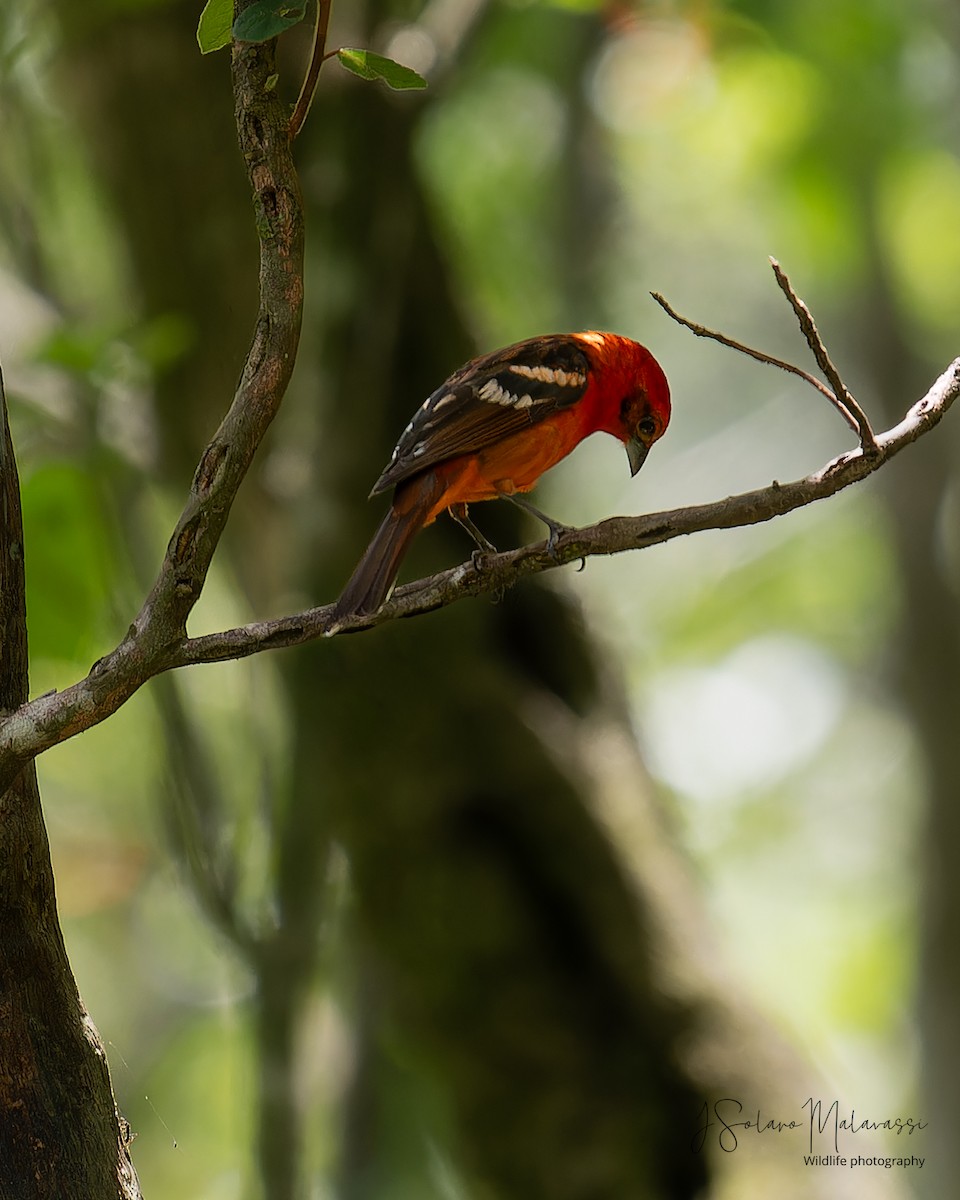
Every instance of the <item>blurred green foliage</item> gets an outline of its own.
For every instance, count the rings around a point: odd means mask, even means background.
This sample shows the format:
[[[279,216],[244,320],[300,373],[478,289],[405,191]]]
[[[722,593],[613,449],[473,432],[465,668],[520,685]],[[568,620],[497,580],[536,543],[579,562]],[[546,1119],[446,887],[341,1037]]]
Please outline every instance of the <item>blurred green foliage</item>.
[[[104,619],[109,590],[106,555],[101,535],[101,511],[89,477],[75,465],[50,463],[32,472],[23,487],[24,538],[30,549],[27,561],[31,619],[30,637],[43,657],[81,663],[108,634]]]
[[[544,487],[545,506],[566,521],[698,501],[814,469],[850,444],[843,426],[819,399],[670,325],[646,295],[660,289],[687,315],[800,361],[805,350],[765,268],[768,252],[782,258],[841,365],[857,377],[863,291],[879,261],[913,345],[933,376],[954,352],[960,316],[960,167],[956,129],[960,68],[937,9],[853,0],[636,5],[615,17],[585,1],[493,4],[422,113],[417,159],[478,340],[486,346],[565,326],[613,326],[654,345],[674,384],[675,425],[629,494],[605,448],[586,447]],[[883,688],[880,669],[901,596],[883,510],[871,485],[773,526],[705,537],[604,563],[557,583],[572,588],[631,680],[635,720],[701,872],[725,946],[764,1003],[810,1050],[841,1088],[855,1089],[858,1068],[876,1084],[870,1100],[893,1109],[911,1096],[903,1020],[914,978],[916,824],[921,797],[911,733]],[[177,502],[150,479],[149,432],[110,436],[104,396],[121,380],[127,415],[192,341],[179,314],[121,322],[127,285],[123,245],[100,198],[93,153],[77,143],[68,108],[54,98],[55,31],[42,4],[23,15],[3,9],[5,143],[0,146],[0,335],[20,442],[34,683],[40,690],[73,682],[119,636],[150,573],[130,562],[116,532],[126,504],[146,505],[149,565]],[[171,786],[149,700],[141,696],[107,726],[46,755],[40,769],[67,933],[81,988],[108,1041],[120,1102],[141,1134],[134,1150],[146,1195],[221,1198],[251,1196],[251,1069],[244,972],[204,923],[168,860],[150,798]],[[257,754],[219,753],[229,770],[246,905],[257,920],[270,920],[260,889],[270,854]],[[254,687],[270,693],[270,668],[249,665],[200,671],[187,681],[188,700],[214,745],[226,745]],[[777,726],[777,687],[758,665],[787,654],[795,690],[826,718],[798,740],[804,712],[789,707]],[[328,1166],[337,1078],[309,1078],[319,1135],[315,1166]],[[232,578],[217,571],[199,621],[209,627],[244,617]],[[334,1001],[318,1002],[316,1052],[333,1064],[347,1052]],[[261,732],[278,771],[283,767],[283,713],[272,713]],[[12,299],[11,276],[44,300],[34,321]],[[686,758],[705,763],[696,792],[684,790]],[[724,725],[733,705],[758,723],[737,733]],[[111,20],[153,6],[112,3]],[[90,333],[90,314],[115,325],[108,335]],[[421,5],[404,4],[401,19],[416,24]],[[131,490],[131,469],[146,471],[148,482]]]

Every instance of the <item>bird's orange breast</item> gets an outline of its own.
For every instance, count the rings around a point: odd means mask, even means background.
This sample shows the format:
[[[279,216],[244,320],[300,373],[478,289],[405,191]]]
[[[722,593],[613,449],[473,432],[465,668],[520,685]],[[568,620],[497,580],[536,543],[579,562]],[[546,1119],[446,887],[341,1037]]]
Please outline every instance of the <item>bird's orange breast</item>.
[[[452,505],[494,499],[500,496],[529,491],[543,473],[558,463],[575,448],[582,436],[573,412],[565,411],[540,421],[535,425],[484,449],[443,462],[433,469],[445,488],[424,523],[431,524],[438,515]]]

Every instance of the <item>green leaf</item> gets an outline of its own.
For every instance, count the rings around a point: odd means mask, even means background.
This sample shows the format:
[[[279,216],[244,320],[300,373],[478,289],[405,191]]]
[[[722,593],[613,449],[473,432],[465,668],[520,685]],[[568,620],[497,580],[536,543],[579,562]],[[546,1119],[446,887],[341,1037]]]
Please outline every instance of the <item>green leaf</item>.
[[[293,0],[258,0],[237,17],[232,29],[233,37],[240,41],[260,43],[277,36],[303,19],[305,14],[306,3],[298,3]]]
[[[336,52],[337,59],[345,69],[364,79],[382,81],[395,90],[420,89],[427,87],[427,81],[414,70],[390,59],[366,50],[354,48],[342,48]]]
[[[217,50],[228,44],[231,39],[231,26],[233,19],[233,0],[207,0],[200,17],[197,32],[197,40],[202,54],[207,54]]]

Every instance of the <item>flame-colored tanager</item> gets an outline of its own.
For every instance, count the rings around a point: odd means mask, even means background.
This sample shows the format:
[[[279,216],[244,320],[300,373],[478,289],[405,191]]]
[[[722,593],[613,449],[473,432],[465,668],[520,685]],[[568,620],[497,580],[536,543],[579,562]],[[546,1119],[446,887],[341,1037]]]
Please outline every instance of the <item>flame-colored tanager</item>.
[[[660,365],[648,350],[630,339],[611,333],[593,331],[533,338],[472,360],[453,374],[427,399],[404,430],[388,464],[370,493],[371,497],[395,487],[392,504],[338,600],[333,619],[376,612],[390,595],[403,557],[415,534],[447,509],[485,549],[494,549],[468,519],[467,504],[477,501],[510,497],[551,526],[550,547],[563,528],[515,496],[531,489],[542,474],[570,453],[586,437],[601,430],[618,438],[625,444],[631,474],[637,474],[654,442],[664,433],[670,417],[669,386]]]

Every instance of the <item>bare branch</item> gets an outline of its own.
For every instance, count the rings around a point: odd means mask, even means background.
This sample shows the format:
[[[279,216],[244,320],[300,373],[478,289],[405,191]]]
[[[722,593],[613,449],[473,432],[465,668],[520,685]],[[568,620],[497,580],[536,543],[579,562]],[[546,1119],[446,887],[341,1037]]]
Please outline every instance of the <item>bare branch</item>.
[[[401,617],[416,616],[470,596],[501,591],[523,578],[595,555],[608,555],[644,548],[695,532],[758,524],[828,497],[870,475],[895,454],[937,425],[960,392],[960,361],[959,357],[896,427],[876,439],[876,453],[869,454],[860,449],[841,455],[813,474],[791,483],[773,483],[768,487],[707,504],[636,517],[611,517],[594,525],[560,535],[554,559],[543,542],[496,555],[485,556],[479,568],[470,560],[451,570],[398,588],[389,602],[374,616],[353,618],[341,627],[331,626],[332,604],[278,620],[254,623],[229,631],[185,640],[172,651],[169,667],[247,656],[262,649],[293,645],[342,632],[356,632]]]
[[[766,353],[684,317],[676,311],[662,295],[654,292],[651,296],[671,318],[693,332],[695,336],[708,338],[766,364],[774,366],[800,377],[826,397],[839,412],[851,429],[860,436],[862,427],[851,410],[839,399],[835,393],[820,380],[810,373],[794,364]]]
[[[332,604],[278,619],[258,622],[205,636],[173,638],[151,656],[125,657],[116,651],[95,665],[87,677],[62,692],[41,696],[0,720],[0,791],[25,762],[42,751],[104,720],[152,676],[173,668],[245,657],[266,650],[292,646],[341,632],[356,632],[402,617],[415,616],[453,603],[466,597],[499,592],[522,579],[583,558],[640,549],[698,531],[758,524],[828,497],[873,473],[893,456],[937,425],[960,393],[960,361],[958,357],[898,425],[875,439],[876,452],[868,453],[861,447],[835,458],[814,474],[790,483],[778,484],[708,504],[641,516],[611,518],[584,529],[573,529],[557,538],[556,558],[547,553],[544,542],[485,558],[479,569],[471,560],[445,572],[398,588],[389,602],[373,617],[357,617],[342,626],[332,626]]]
[[[832,386],[833,391],[811,374],[795,365],[765,353],[692,321],[678,314],[661,294],[650,293],[671,318],[692,331],[696,336],[707,337],[762,362],[779,367],[802,378],[827,398],[858,436],[864,452],[868,454],[876,453],[876,438],[866,413],[848,390],[831,359],[808,308],[793,288],[789,278],[776,259],[771,257],[770,262],[778,284],[794,311],[809,348]]]

